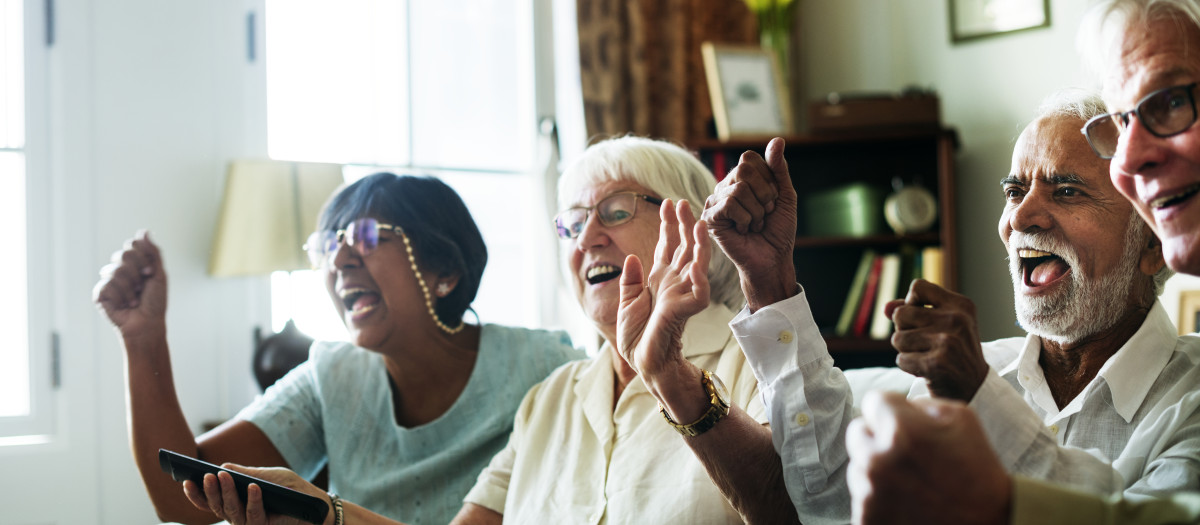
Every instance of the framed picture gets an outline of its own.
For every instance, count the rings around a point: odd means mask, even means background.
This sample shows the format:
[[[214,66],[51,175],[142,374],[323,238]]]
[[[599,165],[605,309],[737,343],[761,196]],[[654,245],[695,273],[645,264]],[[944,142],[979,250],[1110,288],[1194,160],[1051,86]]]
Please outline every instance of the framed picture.
[[[1050,26],[1049,0],[948,0],[951,38],[953,43],[957,43],[1026,30]]]
[[[1200,290],[1185,290],[1180,293],[1179,305],[1178,330],[1180,335],[1189,334],[1195,332],[1200,325],[1200,295]]]
[[[722,142],[734,139],[757,139],[792,134],[792,124],[789,97],[775,55],[770,51],[757,46],[724,45],[705,42],[702,46],[702,52],[718,137]]]

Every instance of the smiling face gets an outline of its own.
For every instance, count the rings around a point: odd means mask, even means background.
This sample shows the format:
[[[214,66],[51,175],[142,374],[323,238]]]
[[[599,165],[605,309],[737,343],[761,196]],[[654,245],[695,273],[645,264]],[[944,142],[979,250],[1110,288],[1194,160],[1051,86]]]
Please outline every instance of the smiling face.
[[[630,221],[611,227],[605,226],[598,220],[594,211],[590,213],[579,236],[569,241],[570,246],[568,263],[577,297],[586,314],[608,339],[614,334],[619,302],[619,278],[626,255],[637,255],[646,269],[650,267],[658,237],[660,222],[658,206],[638,198],[636,213]],[[602,199],[616,192],[630,191],[653,196],[658,196],[641,185],[625,180],[614,180],[583,188],[569,206],[593,206]]]
[[[1019,321],[1028,332],[1059,342],[1074,342],[1113,326],[1144,294],[1149,279],[1139,273],[1144,235],[1129,204],[1108,181],[1107,162],[1097,157],[1078,130],[1084,122],[1077,117],[1051,116],[1034,121],[1021,135],[1014,150],[1012,170],[1003,183],[1006,205],[998,227],[1009,256]]]
[[[378,246],[364,258],[353,248],[343,242],[332,255],[324,268],[327,291],[336,310],[348,329],[352,343],[363,348],[379,351],[390,343],[397,344],[404,334],[417,329],[436,329],[424,304],[425,298],[417,282],[402,239],[390,231],[384,230],[379,233]],[[424,271],[425,282],[433,282],[437,275]]]
[[[1161,240],[1168,265],[1178,271],[1200,275],[1200,196],[1200,128],[1194,124],[1182,133],[1164,138],[1154,136],[1136,119],[1131,119],[1129,127],[1122,134],[1110,168],[1111,181],[1135,206],[1139,214],[1151,225]],[[1200,30],[1190,23],[1156,20],[1149,23],[1132,23],[1126,29],[1118,57],[1107,67],[1104,97],[1111,111],[1129,111],[1145,96],[1163,88],[1200,81]]]

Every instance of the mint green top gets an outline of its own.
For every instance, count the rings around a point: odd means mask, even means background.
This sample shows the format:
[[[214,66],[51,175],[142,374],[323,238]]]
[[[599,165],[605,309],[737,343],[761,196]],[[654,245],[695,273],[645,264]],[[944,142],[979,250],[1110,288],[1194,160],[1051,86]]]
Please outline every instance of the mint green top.
[[[507,443],[517,408],[527,391],[563,363],[585,356],[572,347],[566,333],[490,325],[482,326],[477,360],[465,389],[446,414],[427,424],[409,429],[395,424],[393,399],[382,355],[342,342],[315,342],[307,359],[236,416],[254,423],[267,435],[294,471],[310,480],[328,461],[330,491],[377,513],[410,524],[447,524],[462,507],[462,500],[493,456]]]

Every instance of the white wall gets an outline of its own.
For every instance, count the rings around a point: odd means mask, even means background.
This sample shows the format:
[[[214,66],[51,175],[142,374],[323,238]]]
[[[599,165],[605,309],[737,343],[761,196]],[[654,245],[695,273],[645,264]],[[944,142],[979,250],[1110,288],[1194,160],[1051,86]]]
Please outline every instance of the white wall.
[[[265,155],[261,92],[262,65],[246,63],[245,16],[258,0],[208,0],[201,2],[149,0],[57,0],[57,43],[49,52],[50,171],[30,175],[53,178],[52,219],[55,238],[30,241],[52,243],[54,276],[50,291],[30,287],[32,292],[54,295],[55,327],[62,336],[64,383],[59,395],[60,423],[50,444],[0,449],[0,492],[8,503],[4,523],[157,523],[132,461],[126,432],[122,351],[106,320],[91,306],[90,293],[100,267],[139,228],[149,228],[163,251],[170,282],[168,325],[175,378],[183,408],[194,430],[204,421],[225,420],[251,399],[256,389],[250,371],[252,326],[269,324],[267,278],[216,280],[205,273],[227,161],[239,155]],[[40,9],[40,2],[29,2],[30,9]]]
[[[950,44],[946,0],[808,0],[802,3],[796,41],[802,55],[802,90],[811,98],[832,91],[897,91],[909,85],[935,89],[940,94],[943,124],[957,129],[961,142],[957,167],[959,270],[961,291],[973,299],[978,307],[981,337],[988,339],[1022,334],[1014,323],[1012,289],[997,225],[1004,204],[999,182],[1008,172],[1014,141],[1045,95],[1063,87],[1087,87],[1090,83],[1074,48],[1074,38],[1087,1],[1051,1],[1051,27],[958,44]]]

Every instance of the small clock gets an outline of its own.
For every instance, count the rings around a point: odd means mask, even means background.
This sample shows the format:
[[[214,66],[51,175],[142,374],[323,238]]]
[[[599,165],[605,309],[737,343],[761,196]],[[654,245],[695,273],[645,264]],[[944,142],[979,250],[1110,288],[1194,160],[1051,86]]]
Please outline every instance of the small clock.
[[[920,233],[926,231],[932,226],[937,217],[937,203],[935,197],[927,190],[922,187],[913,185],[901,188],[886,199],[884,209],[885,220],[898,235]]]

